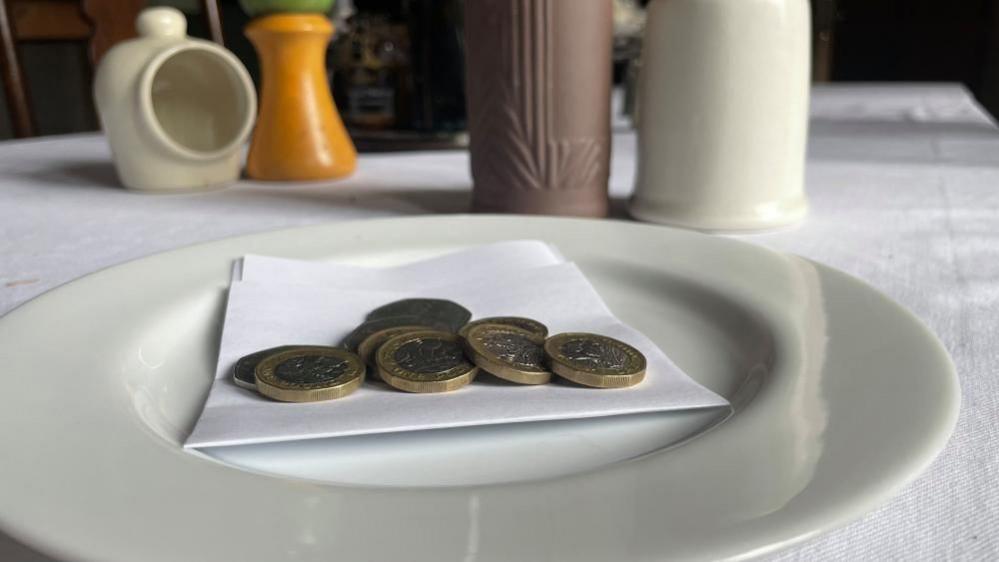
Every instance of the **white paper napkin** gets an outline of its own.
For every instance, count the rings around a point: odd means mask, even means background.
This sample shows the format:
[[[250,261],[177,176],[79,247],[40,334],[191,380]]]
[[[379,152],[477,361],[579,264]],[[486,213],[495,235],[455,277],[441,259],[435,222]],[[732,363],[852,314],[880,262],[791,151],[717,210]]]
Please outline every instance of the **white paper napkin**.
[[[482,247],[427,261],[391,268],[373,268],[248,256],[230,289],[216,378],[199,421],[184,446],[211,447],[338,436],[474,425],[604,416],[631,413],[726,406],[728,402],[690,379],[650,340],[617,320],[578,268],[545,243],[524,241]],[[377,384],[367,384],[347,398],[325,402],[298,404],[272,401],[235,385],[229,376],[237,358],[261,349],[286,344],[334,344],[361,322],[369,311],[390,301],[416,296],[451,299],[464,305],[477,317],[508,315],[529,316],[546,324],[553,334],[565,331],[591,331],[627,341],[647,355],[648,374],[641,384],[627,389],[599,390],[564,384],[533,386],[510,385],[484,376],[458,391],[441,394],[408,394]]]

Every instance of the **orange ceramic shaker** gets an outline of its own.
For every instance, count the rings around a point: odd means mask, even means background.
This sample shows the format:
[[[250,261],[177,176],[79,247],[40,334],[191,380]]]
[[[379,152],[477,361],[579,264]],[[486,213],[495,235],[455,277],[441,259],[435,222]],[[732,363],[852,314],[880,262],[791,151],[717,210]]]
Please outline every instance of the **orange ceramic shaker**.
[[[262,79],[259,113],[247,160],[247,173],[251,178],[263,180],[316,180],[346,177],[356,168],[356,151],[333,103],[325,67],[325,51],[334,29],[332,23],[323,15],[303,13],[277,13],[256,18],[247,25],[245,33],[256,49],[260,60]]]

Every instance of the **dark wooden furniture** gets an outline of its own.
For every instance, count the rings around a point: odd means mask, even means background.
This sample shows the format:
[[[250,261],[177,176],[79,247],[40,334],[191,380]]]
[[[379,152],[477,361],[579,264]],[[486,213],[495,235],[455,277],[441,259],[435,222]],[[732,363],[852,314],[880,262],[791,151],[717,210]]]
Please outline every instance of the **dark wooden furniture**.
[[[812,0],[812,30],[813,34],[812,47],[812,77],[814,82],[827,82],[831,81],[833,66],[834,34],[836,22],[838,17],[837,10],[838,0]]]
[[[87,41],[90,65],[96,65],[105,52],[118,42],[135,36],[134,23],[138,14],[145,6],[147,0],[0,0],[0,69],[13,130],[16,137],[20,138],[36,136],[28,88],[17,51],[17,43],[28,41]],[[217,0],[201,0],[203,14],[206,19],[211,40],[223,45],[221,24]]]

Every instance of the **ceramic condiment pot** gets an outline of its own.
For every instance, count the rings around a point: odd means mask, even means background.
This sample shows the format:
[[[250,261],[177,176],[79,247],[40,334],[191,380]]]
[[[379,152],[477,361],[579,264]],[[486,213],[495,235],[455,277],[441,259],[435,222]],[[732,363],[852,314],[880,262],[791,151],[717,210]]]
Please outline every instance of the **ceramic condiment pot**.
[[[242,148],[251,132],[256,112],[256,97],[253,83],[244,67],[234,55],[216,44],[186,37],[186,18],[174,8],[159,7],[144,10],[137,19],[138,38],[120,43],[104,55],[95,74],[94,95],[102,125],[111,147],[119,177],[126,187],[138,190],[181,190],[225,185],[238,179],[241,166]]]
[[[247,158],[247,175],[253,179],[279,181],[297,181],[341,178],[352,174],[356,167],[357,153],[333,102],[325,65],[326,49],[335,29],[332,22],[322,15],[306,13],[276,13],[252,19],[245,29],[245,34],[257,50],[261,66],[261,108]]]
[[[638,165],[635,192],[629,207],[631,214],[641,220],[707,230],[738,231],[774,228],[796,222],[805,217],[807,206],[803,185],[809,91],[810,43],[810,17],[808,0],[652,0],[648,8],[639,84]]]
[[[465,3],[466,87],[470,140],[470,164],[474,182],[472,206],[474,211],[568,215],[602,217],[609,213],[608,182],[610,147],[610,100],[613,15],[611,0],[476,0]]]

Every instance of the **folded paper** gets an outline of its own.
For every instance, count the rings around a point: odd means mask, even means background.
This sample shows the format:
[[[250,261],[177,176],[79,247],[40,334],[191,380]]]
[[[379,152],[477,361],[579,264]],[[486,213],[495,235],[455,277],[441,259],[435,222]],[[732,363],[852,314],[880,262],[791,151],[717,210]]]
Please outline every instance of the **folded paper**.
[[[566,262],[556,250],[540,242],[521,241],[482,247],[431,260],[394,267],[377,268],[249,256],[233,272],[216,376],[201,416],[184,446],[197,448],[478,425],[605,416],[644,412],[719,407],[728,403],[684,374],[655,343],[617,319],[576,264]],[[264,348],[288,344],[334,345],[362,321],[369,311],[390,301],[412,297],[450,298],[470,309],[476,318],[505,315],[527,316],[545,323],[552,332],[589,331],[617,338],[638,348],[648,359],[647,379],[635,387],[611,390],[588,389],[561,382],[537,386],[512,385],[484,375],[462,390],[440,394],[407,394],[373,381],[344,399],[302,404],[271,401],[234,384],[229,376],[237,358]]]

